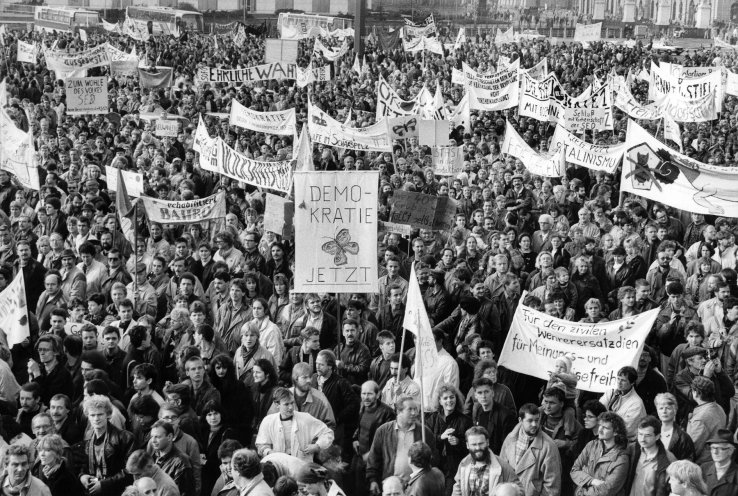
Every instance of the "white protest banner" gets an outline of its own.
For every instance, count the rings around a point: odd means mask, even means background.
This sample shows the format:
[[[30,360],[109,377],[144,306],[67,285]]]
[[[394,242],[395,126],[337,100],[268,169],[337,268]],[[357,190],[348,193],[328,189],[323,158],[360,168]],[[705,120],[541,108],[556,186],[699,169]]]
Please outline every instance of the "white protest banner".
[[[111,76],[138,76],[138,67],[140,60],[135,54],[129,54],[110,45],[109,50],[111,59],[110,64]]]
[[[247,39],[245,28],[243,24],[239,24],[233,36],[233,41],[236,46],[241,47],[243,46]]]
[[[522,304],[522,297],[512,320],[498,363],[510,370],[546,380],[550,379],[549,372],[554,370],[557,359],[565,355],[573,358],[572,371],[578,377],[577,388],[587,391],[603,393],[616,387],[618,371],[625,366],[636,367],[647,337],[659,312],[658,308],[624,319],[598,323],[573,322],[556,318],[535,310]]]
[[[36,64],[37,50],[36,45],[23,42],[19,40],[17,44],[17,62]]]
[[[424,119],[432,120],[437,118],[437,113],[436,100],[434,94],[431,93],[425,85],[424,85],[413,100],[414,104],[412,113],[420,115]]]
[[[344,19],[338,19],[334,17],[320,15],[296,13],[289,13],[281,12],[278,17],[277,28],[280,34],[280,38],[284,40],[297,40],[319,36],[322,32],[329,31],[340,28],[347,28],[351,26],[352,22]]]
[[[266,112],[261,112],[250,109],[244,106],[236,100],[232,100],[232,103],[229,121],[230,125],[259,132],[278,135],[290,135],[294,136],[296,133],[296,115],[295,108],[282,111]]]
[[[375,151],[392,151],[392,145],[388,135],[386,122],[382,120],[370,126],[362,128],[356,128],[348,127],[334,119],[310,102],[308,106],[308,127],[313,143],[321,143],[325,145],[334,146],[356,150]]]
[[[418,124],[418,128],[419,144],[422,146],[444,146],[448,144],[450,131],[450,121],[442,120],[429,120],[421,119]]]
[[[677,152],[658,140],[632,120],[629,121],[626,139],[627,149],[623,164],[621,182],[621,191],[625,191],[693,213],[731,217],[738,217],[738,190],[734,186],[738,180],[738,169],[710,165],[699,162]]]
[[[564,150],[564,160],[570,163],[580,165],[589,169],[605,171],[610,174],[614,173],[625,152],[625,144],[607,146],[588,143],[566,130],[561,125],[557,125],[549,146],[549,150]]]
[[[559,84],[555,74],[550,74],[540,80],[533,78],[523,72],[520,76],[519,115],[533,118],[540,121],[548,121],[550,113],[550,98],[553,86]]]
[[[734,96],[738,96],[738,74],[732,72],[726,69],[727,76],[726,85],[726,94]]]
[[[5,109],[0,107],[0,144],[0,169],[5,170],[13,174],[24,187],[35,190],[40,190],[40,182],[33,140],[32,129],[27,133],[17,128]]]
[[[440,55],[444,55],[443,46],[437,37],[424,37],[414,38],[407,40],[403,40],[403,49],[408,52],[429,51]]]
[[[470,109],[492,111],[503,110],[515,107],[519,102],[519,58],[513,64],[490,75],[480,75],[465,63],[461,66],[469,98]]]
[[[298,40],[289,40],[271,39],[267,38],[265,41],[265,56],[264,61],[266,64],[278,62],[291,63],[297,63],[298,47]]]
[[[719,38],[713,38],[714,46],[717,49],[727,49],[738,50],[738,45],[732,45]]]
[[[108,42],[87,50],[73,54],[63,51],[45,50],[44,55],[47,67],[51,70],[56,71],[67,72],[109,65],[111,60]]]
[[[393,140],[398,139],[406,139],[412,137],[419,137],[418,123],[420,120],[420,115],[405,115],[407,116],[395,117],[386,119],[388,130],[389,138]]]
[[[471,110],[495,111],[509,109],[518,106],[519,102],[519,86],[517,82],[513,82],[503,92],[493,95],[489,92],[472,86],[467,88],[467,92],[469,96],[469,105]]]
[[[683,147],[681,133],[678,123],[666,114],[664,114],[663,120],[664,128],[664,140],[670,140],[679,146],[680,152],[683,153]]]
[[[341,293],[361,292],[366,293],[378,293],[377,264],[377,192],[379,177],[378,171],[362,172],[318,172],[295,172],[294,190],[296,210],[294,219],[296,252],[294,283],[296,292],[306,293],[327,291]]]
[[[193,150],[201,154],[209,154],[210,149],[215,145],[215,139],[210,137],[206,127],[202,118],[200,115],[197,128],[194,137],[193,146]]]
[[[347,40],[345,39],[341,46],[337,50],[331,49],[325,46],[320,39],[316,39],[314,45],[314,49],[313,49],[315,53],[320,53],[325,60],[331,62],[336,61],[348,52],[349,46]]]
[[[220,192],[214,195],[201,199],[196,199],[184,201],[165,201],[143,196],[139,198],[143,204],[147,214],[149,221],[164,224],[186,224],[195,223],[222,218],[226,217],[226,201],[225,192]]]
[[[709,94],[698,100],[685,100],[675,93],[671,93],[655,102],[662,112],[678,122],[708,122],[718,118],[717,110],[715,104],[715,99],[713,95]]]
[[[413,109],[415,105],[415,101],[408,101],[401,99],[387,81],[380,75],[377,85],[377,106],[376,115],[377,121],[383,117],[394,117],[414,114]]]
[[[449,114],[448,119],[456,126],[463,125],[467,133],[471,128],[471,117],[469,105],[469,97],[466,93],[454,110]]]
[[[707,68],[703,71],[699,71],[695,68],[688,68],[678,67],[672,71],[672,65],[663,63],[661,67],[651,62],[651,82],[649,86],[649,99],[659,101],[672,94],[677,98],[694,103],[697,100],[703,101],[707,95],[712,95],[715,102],[716,112],[720,112],[722,108],[722,98],[723,94],[722,83],[722,71],[714,70],[706,74],[702,73],[714,68]]]
[[[158,119],[156,122],[154,133],[156,136],[165,137],[177,137],[180,129],[180,124],[178,120],[174,119],[170,120],[164,119]]]
[[[235,83],[239,85],[256,81],[269,80],[273,80],[296,79],[296,69],[298,67],[294,64],[272,63],[262,65],[254,66],[238,69],[224,69],[209,67],[203,67],[199,68],[196,77],[198,82],[223,83]]]
[[[601,38],[602,26],[602,22],[586,25],[577,23],[575,29],[574,40],[572,41],[579,42],[588,42],[599,41]]]
[[[621,109],[621,110],[634,119],[655,120],[661,117],[661,112],[657,106],[653,104],[646,105],[642,105],[636,100],[622,76],[616,76],[611,82],[614,98],[614,105]]]
[[[600,170],[609,173],[614,173],[624,154],[626,148],[625,144],[607,146],[588,143],[584,141],[565,129],[561,125],[557,125],[549,149],[553,151],[563,149],[566,162],[577,164],[584,167],[595,170]]]
[[[119,170],[122,174],[127,192],[130,196],[139,197],[143,196],[143,174],[125,170]],[[107,186],[110,191],[117,191],[118,169],[110,166],[106,166],[106,178]]]
[[[429,25],[420,27],[421,26],[413,26],[407,25],[402,28],[406,37],[417,39],[417,38],[430,37],[436,33],[437,29],[435,23]]]
[[[7,344],[9,348],[21,343],[30,337],[30,332],[23,271],[19,270],[17,275],[0,294],[0,330],[4,332],[7,340]]]
[[[511,26],[508,30],[503,32],[499,27],[493,43],[498,44],[496,45],[507,43],[513,43],[516,41],[513,27]]]
[[[527,74],[530,77],[536,79],[541,78],[548,74],[548,66],[547,59],[545,56],[541,61],[534,66],[528,69],[519,69],[519,72]]]
[[[239,181],[259,187],[272,189],[288,193],[291,189],[294,160],[269,162],[253,160],[238,152],[229,146],[220,138],[216,138],[217,141],[210,156],[211,162],[209,170],[214,170]]]
[[[562,159],[563,150],[555,150],[549,153],[539,153],[532,149],[507,120],[505,134],[503,142],[501,146],[501,152],[508,154],[521,160],[527,170],[532,174],[548,177],[561,177],[564,173],[564,162]]]
[[[86,115],[105,114],[109,113],[108,92],[108,77],[97,77],[69,78],[66,82],[66,94],[67,112],[71,115]]]
[[[463,171],[463,146],[435,146],[431,148],[433,164],[434,174],[445,176],[451,176]]]
[[[316,68],[312,68],[312,62],[307,68],[303,69],[298,67],[296,74],[296,83],[298,87],[303,88],[309,84],[317,82],[319,83],[329,81],[332,79],[331,66],[329,65]]]

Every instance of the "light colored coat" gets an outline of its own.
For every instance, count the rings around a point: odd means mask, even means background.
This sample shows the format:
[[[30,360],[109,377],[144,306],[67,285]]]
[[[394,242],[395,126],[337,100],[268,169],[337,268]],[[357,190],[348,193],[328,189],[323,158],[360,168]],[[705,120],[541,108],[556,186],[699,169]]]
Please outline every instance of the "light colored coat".
[[[324,450],[332,445],[334,438],[334,433],[326,424],[307,413],[294,411],[290,433],[285,433],[278,413],[267,415],[262,421],[255,442],[258,452],[262,457],[267,448],[273,451],[286,453],[286,445],[285,436],[290,435],[290,450],[289,454],[307,462],[312,461],[313,455],[304,453],[304,449],[314,442]]]
[[[522,488],[520,481],[514,470],[509,464],[498,457],[490,450],[489,453],[490,459],[489,472],[489,487],[488,494],[493,494],[496,487],[501,484],[508,482],[516,484]],[[461,462],[457,471],[453,488],[452,496],[468,496],[472,493],[469,485],[471,469],[474,464],[471,455],[467,455]]]
[[[700,464],[712,461],[709,446],[706,445],[706,441],[716,435],[718,430],[726,427],[727,419],[725,413],[721,406],[714,402],[709,402],[695,407],[687,425],[686,431],[693,441],[695,449],[695,454],[696,458],[695,463]]]
[[[559,451],[554,442],[548,435],[540,430],[516,465],[515,461],[516,445],[522,424],[518,424],[515,428],[506,438],[501,449],[500,458],[505,461],[513,467],[517,476],[521,480],[526,496],[559,496],[561,492],[561,473],[562,469]]]
[[[633,387],[628,393],[622,396],[618,405],[613,411],[619,415],[624,420],[626,427],[629,441],[634,442],[637,436],[637,427],[641,419],[645,418],[647,415],[643,401]],[[609,408],[610,402],[617,390],[613,389],[606,392],[600,399],[600,403]]]

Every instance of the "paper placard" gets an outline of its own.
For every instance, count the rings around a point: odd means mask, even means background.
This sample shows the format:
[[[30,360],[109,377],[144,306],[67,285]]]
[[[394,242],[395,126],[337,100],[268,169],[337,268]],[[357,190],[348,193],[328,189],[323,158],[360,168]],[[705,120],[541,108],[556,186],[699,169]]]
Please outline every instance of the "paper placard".
[[[420,119],[418,128],[419,144],[422,146],[444,146],[448,144],[451,127],[450,121],[446,120],[424,120]]]
[[[298,50],[298,40],[266,39],[265,50],[265,56],[264,63],[268,64],[278,62],[292,63],[293,64],[297,62]]]
[[[290,201],[283,197],[268,193],[266,195],[266,205],[263,224],[266,231],[270,231],[287,238],[291,238],[294,234],[294,226],[293,222],[294,214],[294,202]]]
[[[139,197],[143,195],[143,178],[142,174],[131,171],[121,170],[127,191],[130,196]],[[115,192],[117,192],[117,179],[118,169],[110,166],[106,166],[106,179],[108,190]]]
[[[156,121],[155,131],[155,135],[162,137],[177,137],[179,130],[179,120],[168,120],[160,119]]]
[[[66,82],[66,95],[67,113],[74,115],[82,115],[86,114],[91,115],[109,113],[108,92],[108,77],[84,77],[82,78],[69,78]]]

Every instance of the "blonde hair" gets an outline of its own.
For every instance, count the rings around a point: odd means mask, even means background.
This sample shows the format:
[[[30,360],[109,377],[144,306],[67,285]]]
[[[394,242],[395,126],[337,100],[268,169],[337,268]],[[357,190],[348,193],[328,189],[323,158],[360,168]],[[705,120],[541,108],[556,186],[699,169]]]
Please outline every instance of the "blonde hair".
[[[703,477],[702,471],[700,467],[694,463],[688,460],[677,460],[669,465],[666,472],[669,477],[677,480],[704,494],[708,493],[708,489]]]

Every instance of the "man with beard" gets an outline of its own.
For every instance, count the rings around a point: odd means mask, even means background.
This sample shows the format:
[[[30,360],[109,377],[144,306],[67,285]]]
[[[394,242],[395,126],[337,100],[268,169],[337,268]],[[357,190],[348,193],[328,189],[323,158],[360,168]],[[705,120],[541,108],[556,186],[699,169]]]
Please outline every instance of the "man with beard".
[[[336,430],[336,422],[332,408],[326,396],[317,389],[311,386],[312,374],[313,374],[312,367],[307,363],[301,362],[294,365],[291,378],[293,386],[290,391],[294,392],[296,408],[298,411],[308,413],[325,424],[332,429]],[[279,410],[276,404],[270,409],[269,413],[275,413]]]
[[[335,350],[338,359],[336,363],[339,372],[353,385],[358,385],[366,381],[369,369],[371,358],[369,348],[358,340],[359,326],[358,320],[350,319],[346,319],[343,323],[343,329],[344,343],[339,343]]]
[[[393,475],[407,478],[411,473],[411,468],[409,464],[408,450],[412,443],[422,440],[423,434],[421,424],[418,420],[420,412],[419,406],[416,400],[408,396],[402,396],[397,400],[395,407],[397,414],[396,420],[384,424],[377,429],[366,459],[367,467],[367,478],[370,482],[369,494],[376,495],[380,492],[379,482]],[[425,426],[425,438],[433,453],[434,465],[437,465],[437,454],[435,444],[435,436],[429,428]]]
[[[356,425],[357,415],[359,408],[359,398],[352,388],[349,382],[338,374],[335,354],[329,350],[323,350],[318,353],[316,361],[316,373],[313,377],[312,386],[324,393],[330,404],[334,414],[337,425],[335,431],[335,444],[342,446],[346,445],[343,450],[345,456],[350,456],[350,439]]]
[[[666,289],[669,281],[678,281],[683,287],[684,281],[683,275],[676,269],[671,266],[672,257],[662,243],[659,247],[656,259],[658,265],[654,268],[649,269],[646,278],[650,287],[650,296],[654,301],[659,302],[664,300],[667,293]]]
[[[667,392],[667,383],[662,374],[656,370],[655,365],[652,363],[654,354],[652,348],[645,344],[640,356],[637,369],[638,377],[635,384],[635,392],[642,398],[646,411],[647,415],[656,415],[655,399],[658,394]]]
[[[668,370],[668,366],[671,355],[679,344],[683,343],[687,325],[695,319],[695,311],[686,301],[684,295],[684,286],[678,281],[670,281],[666,286],[667,300],[662,304],[653,327],[653,331],[647,341],[659,354],[660,361],[659,366],[660,370]]]
[[[505,461],[493,453],[489,446],[489,435],[486,429],[480,426],[473,426],[465,432],[466,444],[469,454],[461,462],[458,468],[453,489],[453,494],[459,496],[469,496],[480,495],[485,493],[492,494],[496,487],[504,483],[513,483],[522,489],[522,485],[514,469]]]
[[[381,392],[381,399],[383,403],[392,406],[396,403],[397,399],[403,396],[409,396],[413,398],[417,401],[420,401],[420,386],[410,377],[409,372],[411,366],[411,362],[405,354],[401,355],[398,352],[389,358],[390,366],[390,377]]]
[[[395,414],[392,408],[379,400],[379,385],[373,381],[367,381],[361,387],[361,405],[358,426],[353,436],[353,448],[355,455],[352,462],[352,471],[354,475],[355,488],[357,496],[365,496],[369,493],[366,484],[366,463],[373,439],[378,428],[388,422],[394,420]]]
[[[500,458],[516,469],[516,473],[520,479],[527,496],[550,496],[560,494],[561,490],[561,475],[562,467],[558,448],[552,439],[540,429],[541,413],[538,407],[531,402],[522,406],[519,411],[519,423],[506,438],[500,452]]]

